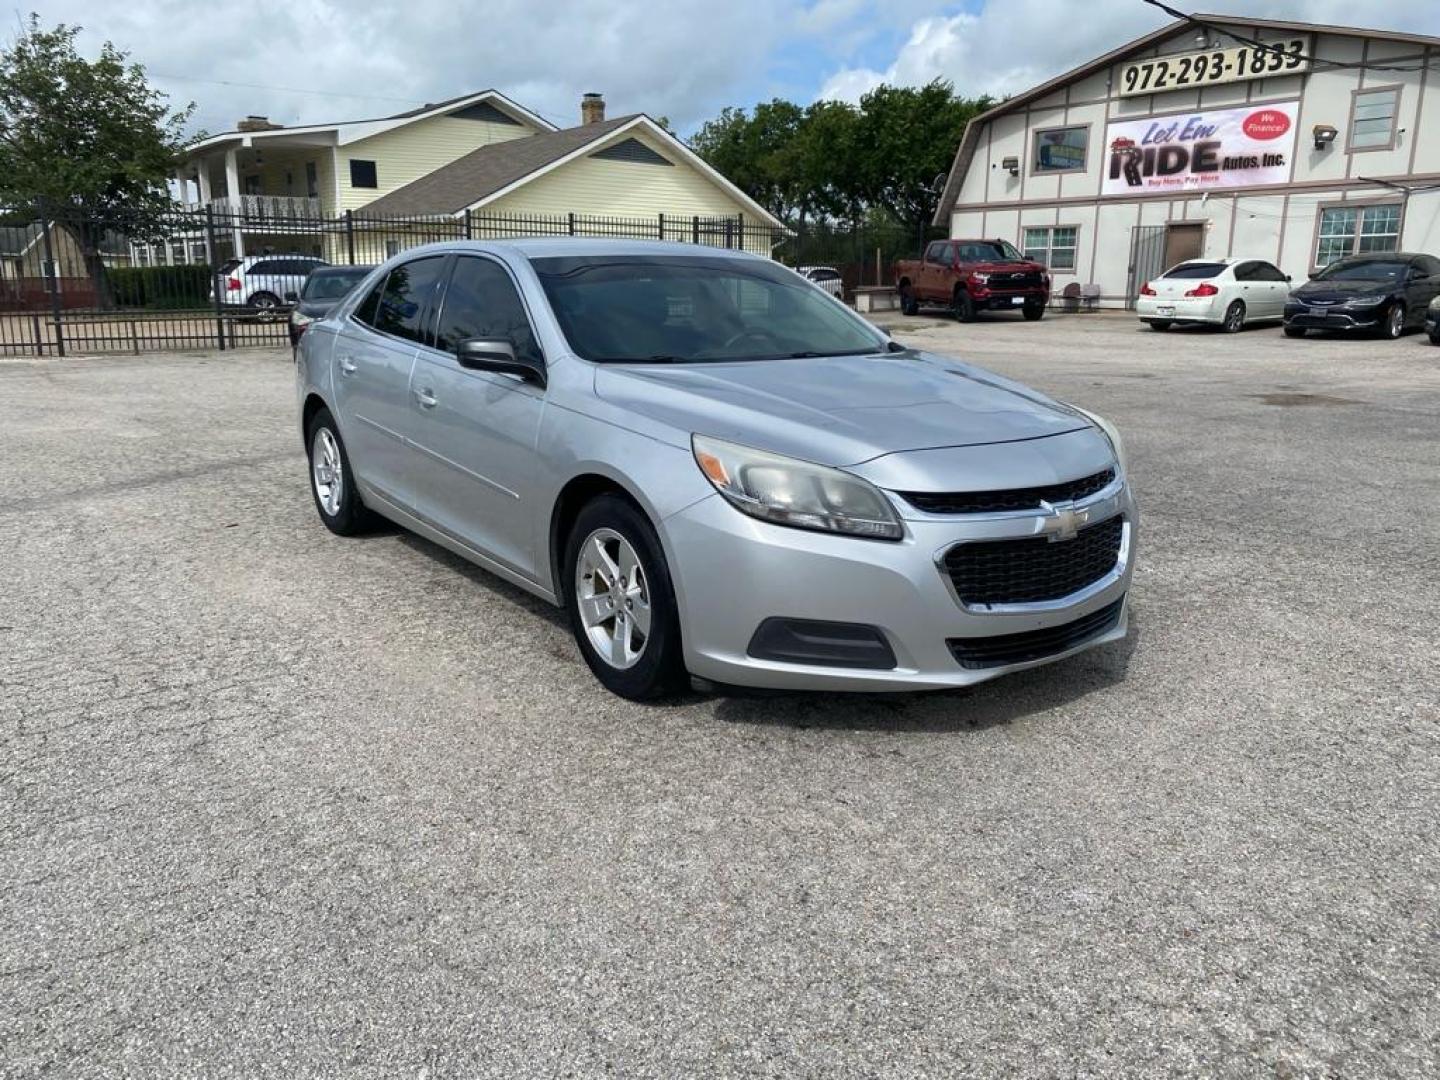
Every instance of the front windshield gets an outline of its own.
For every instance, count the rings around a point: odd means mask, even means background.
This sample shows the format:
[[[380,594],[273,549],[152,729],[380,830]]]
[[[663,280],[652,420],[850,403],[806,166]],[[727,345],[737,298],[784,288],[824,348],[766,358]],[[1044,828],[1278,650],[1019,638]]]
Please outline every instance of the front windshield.
[[[302,297],[307,300],[340,300],[361,280],[369,273],[369,267],[347,271],[328,271],[312,273],[305,282]]]
[[[562,330],[577,355],[594,362],[708,362],[867,354],[884,349],[883,336],[837,303],[833,298],[779,265],[759,260],[696,256],[589,256],[533,259],[533,264]]]
[[[1330,281],[1397,281],[1403,278],[1408,268],[1408,264],[1398,261],[1375,260],[1362,262],[1333,264],[1315,275],[1315,280]]]
[[[960,262],[987,262],[1028,261],[1024,255],[1008,242],[1002,240],[977,242],[962,242],[958,244],[958,257]]]

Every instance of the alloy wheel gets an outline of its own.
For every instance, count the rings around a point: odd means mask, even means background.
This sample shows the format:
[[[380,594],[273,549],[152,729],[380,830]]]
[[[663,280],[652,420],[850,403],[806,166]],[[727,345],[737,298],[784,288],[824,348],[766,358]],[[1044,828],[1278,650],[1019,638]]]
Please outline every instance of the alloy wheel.
[[[575,568],[575,598],[586,635],[596,654],[609,666],[619,670],[632,668],[643,655],[650,637],[652,618],[650,589],[646,575],[633,546],[614,529],[600,528],[591,533],[581,545]]]
[[[339,513],[343,496],[343,469],[339,448],[333,433],[326,427],[319,427],[315,433],[311,451],[312,477],[317,498],[324,512],[332,517]]]
[[[1240,331],[1243,327],[1244,315],[1244,307],[1237,301],[1229,307],[1225,315],[1224,328],[1226,332],[1233,333]]]
[[[1386,326],[1387,336],[1393,339],[1399,337],[1403,334],[1405,314],[1402,306],[1395,304],[1387,314]]]

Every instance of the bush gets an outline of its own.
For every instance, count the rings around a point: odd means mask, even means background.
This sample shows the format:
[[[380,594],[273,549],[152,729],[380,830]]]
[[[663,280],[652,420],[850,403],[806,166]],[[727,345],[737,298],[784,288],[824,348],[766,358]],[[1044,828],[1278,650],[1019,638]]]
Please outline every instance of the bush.
[[[206,306],[212,280],[212,271],[208,265],[169,266],[108,268],[106,273],[112,297],[117,306],[161,310],[169,308],[191,309]]]

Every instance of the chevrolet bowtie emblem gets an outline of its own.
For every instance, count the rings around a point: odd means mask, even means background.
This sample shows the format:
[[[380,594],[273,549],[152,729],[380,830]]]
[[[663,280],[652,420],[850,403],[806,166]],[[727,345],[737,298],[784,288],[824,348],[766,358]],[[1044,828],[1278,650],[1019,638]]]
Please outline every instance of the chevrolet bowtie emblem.
[[[1090,515],[1089,509],[1077,510],[1072,503],[1051,504],[1042,500],[1040,506],[1046,516],[1041,519],[1041,531],[1051,542],[1070,540],[1075,538],[1079,530],[1088,523]]]

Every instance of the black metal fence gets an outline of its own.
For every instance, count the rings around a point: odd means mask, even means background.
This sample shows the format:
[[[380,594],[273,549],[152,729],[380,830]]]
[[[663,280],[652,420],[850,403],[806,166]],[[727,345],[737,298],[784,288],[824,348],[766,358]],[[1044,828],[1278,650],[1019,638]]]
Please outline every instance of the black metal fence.
[[[856,223],[819,222],[800,224],[776,249],[776,257],[790,266],[821,266],[833,268],[840,273],[847,297],[858,287],[894,286],[893,264],[900,259],[917,258],[929,240],[945,238],[948,234],[943,228],[928,226],[923,230],[896,224],[861,221]]]
[[[288,340],[285,320],[306,273],[318,264],[374,265],[405,249],[441,240],[569,236],[655,239],[781,256],[795,239],[781,231],[737,217],[658,215],[648,219],[580,214],[508,215],[473,212],[441,217],[387,217],[356,211],[323,214],[306,200],[256,199],[235,209],[181,209],[129,223],[91,220],[70,213],[0,212],[0,355],[56,355],[285,345]]]

